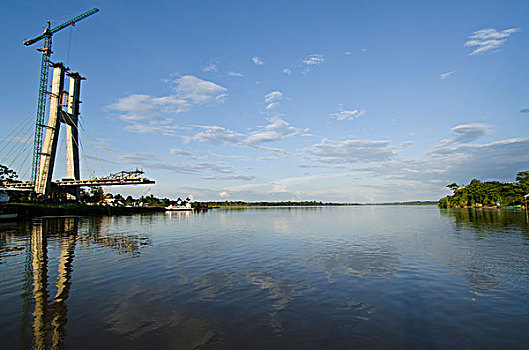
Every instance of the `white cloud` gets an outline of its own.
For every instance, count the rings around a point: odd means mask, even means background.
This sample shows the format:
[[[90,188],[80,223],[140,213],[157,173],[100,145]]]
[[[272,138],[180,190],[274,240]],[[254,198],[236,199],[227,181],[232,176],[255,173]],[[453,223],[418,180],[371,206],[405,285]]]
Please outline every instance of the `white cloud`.
[[[244,74],[237,72],[229,71],[228,74],[228,76],[233,77],[244,77]]]
[[[312,54],[304,58],[302,62],[307,65],[313,66],[314,65],[318,65],[322,64],[325,60],[324,56],[320,54]]]
[[[273,117],[268,119],[270,124],[262,127],[258,130],[249,134],[243,142],[243,143],[248,145],[254,147],[262,143],[270,142],[279,140],[295,136],[303,136],[309,129],[301,129],[290,126],[290,124],[279,117]]]
[[[290,75],[294,72],[301,72],[302,74],[306,74],[310,72],[312,68],[321,64],[325,62],[325,57],[321,54],[311,54],[299,60],[296,64],[286,67],[281,71],[285,74]]]
[[[477,123],[472,124],[459,125],[451,129],[451,133],[454,135],[451,138],[442,140],[439,145],[433,147],[432,150],[437,150],[445,148],[449,146],[472,142],[483,136],[491,134],[492,130],[490,126],[483,124]]]
[[[205,130],[198,133],[191,137],[184,137],[184,141],[189,142],[193,140],[201,142],[207,142],[215,144],[230,143],[238,143],[240,139],[243,135],[235,132],[229,129],[224,128],[219,126],[200,126],[198,125],[194,127],[200,128]]]
[[[265,95],[265,103],[268,103],[280,100],[282,98],[283,94],[279,91],[274,91]]]
[[[180,149],[170,149],[170,154],[174,155],[183,156],[191,156],[191,153],[188,152]]]
[[[529,138],[521,138],[496,141],[486,144],[461,144],[451,147],[429,149],[420,157],[413,159],[395,159],[364,170],[376,176],[382,174],[386,177],[428,185],[433,196],[438,198],[446,193],[445,185],[452,182],[467,183],[474,178],[478,178],[484,181],[494,179],[504,181],[512,181],[516,173],[526,169],[529,162]]]
[[[280,102],[272,102],[270,103],[265,107],[267,111],[277,107],[280,105]]]
[[[157,121],[149,121],[147,122],[133,122],[130,124],[125,126],[124,129],[131,132],[138,133],[148,133],[161,134],[165,136],[172,136],[176,135],[176,131],[179,129],[178,125],[169,124],[164,121],[161,122]]]
[[[268,111],[279,106],[283,95],[280,91],[274,91],[265,95],[265,101],[266,105],[265,109]]]
[[[319,143],[314,145],[307,149],[306,153],[311,156],[314,160],[325,163],[338,164],[342,164],[366,162],[379,162],[389,160],[398,154],[398,148],[392,145],[387,141],[361,140],[352,140],[335,141],[324,139]]]
[[[229,193],[225,191],[221,191],[220,193],[219,191],[219,196],[222,198],[226,198],[230,197],[230,194]]]
[[[465,44],[465,47],[469,47],[474,50],[468,55],[473,55],[490,51],[495,51],[499,50],[506,40],[514,33],[520,31],[520,28],[512,28],[500,31],[492,28],[478,30],[472,33]]]
[[[207,103],[218,96],[226,93],[227,89],[210,81],[203,80],[194,76],[188,75],[177,78],[173,81],[174,89],[179,97],[187,100],[195,104],[202,104]]]
[[[202,179],[211,180],[235,180],[250,181],[256,178],[252,175],[224,175],[222,176],[205,176],[201,177]]]
[[[336,113],[330,114],[330,117],[339,120],[353,120],[365,114],[365,111],[362,109],[346,110],[342,108],[338,113]]]
[[[259,57],[255,56],[252,59],[253,63],[257,65],[263,65],[264,63]]]
[[[218,69],[217,65],[211,62],[209,64],[202,68],[203,73],[204,72],[216,72]]]
[[[243,134],[218,126],[205,126],[195,125],[194,127],[203,129],[203,131],[199,132],[192,136],[187,136],[183,137],[185,142],[197,141],[202,142],[208,142],[214,144],[224,144],[243,145],[258,149],[267,150],[276,153],[286,154],[286,152],[276,148],[263,146],[260,144],[277,141],[295,136],[307,136],[308,129],[302,129],[294,127],[279,117],[268,118],[269,125],[257,127],[255,131]]]
[[[122,113],[119,118],[125,121],[151,120],[157,118],[162,114],[167,113],[178,113],[189,110],[190,106],[186,100],[173,96],[155,97],[144,94],[135,94],[122,98],[118,99],[118,101],[108,107],[111,110]]]
[[[216,102],[219,103],[223,103],[225,102],[227,97],[228,97],[228,94],[222,93],[224,94],[217,95],[215,98]]]
[[[118,118],[128,123],[125,127],[125,130],[138,133],[160,133],[166,135],[174,135],[178,126],[167,116],[171,114],[175,114],[187,111],[191,109],[192,105],[210,102],[214,98],[219,103],[223,103],[227,96],[227,89],[212,82],[206,81],[193,76],[183,76],[171,82],[176,93],[175,95],[156,97],[146,94],[132,94],[126,97],[121,98],[116,102],[108,106],[108,109],[119,113]]]
[[[140,166],[149,169],[157,169],[168,170],[174,173],[185,174],[207,174],[209,175],[217,173],[226,174],[233,173],[233,168],[231,165],[223,163],[203,162],[172,162],[161,159],[157,156],[152,154],[139,154],[136,153],[132,154],[124,154],[117,157],[124,162],[133,166]]]
[[[443,73],[439,75],[440,79],[443,80],[448,78],[452,76],[455,72],[456,71],[448,71],[450,72]]]

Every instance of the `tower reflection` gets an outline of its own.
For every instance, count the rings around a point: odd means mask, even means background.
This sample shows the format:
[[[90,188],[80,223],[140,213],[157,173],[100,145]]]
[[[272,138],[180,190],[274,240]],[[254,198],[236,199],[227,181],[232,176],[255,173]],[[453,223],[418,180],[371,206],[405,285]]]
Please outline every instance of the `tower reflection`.
[[[74,269],[75,250],[78,245],[88,247],[95,245],[116,251],[120,254],[128,254],[132,257],[138,256],[141,246],[150,244],[150,240],[144,235],[133,233],[110,232],[109,226],[113,226],[115,218],[109,217],[83,218],[71,217],[61,218],[34,220],[27,229],[31,233],[26,248],[25,291],[22,295],[24,302],[24,313],[21,332],[21,347],[37,349],[63,349],[66,336],[66,327],[68,319],[68,300],[72,283],[72,276]],[[56,276],[56,283],[51,280],[52,276]],[[49,266],[56,266],[56,270]]]
[[[62,349],[65,336],[65,328],[67,321],[67,301],[71,284],[72,267],[74,256],[76,237],[78,230],[78,218],[66,218],[59,221],[50,221],[46,220],[36,221],[32,224],[30,241],[31,251],[31,265],[33,285],[32,293],[34,306],[32,316],[32,331],[33,335],[32,348],[37,349]],[[61,232],[60,239],[60,251],[56,286],[57,292],[53,298],[49,300],[48,281],[48,235],[53,232]]]

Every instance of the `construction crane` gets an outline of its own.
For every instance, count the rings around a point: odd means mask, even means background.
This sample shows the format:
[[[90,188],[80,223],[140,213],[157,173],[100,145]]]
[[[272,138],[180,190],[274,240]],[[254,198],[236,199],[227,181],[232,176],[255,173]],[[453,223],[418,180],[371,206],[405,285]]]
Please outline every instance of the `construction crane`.
[[[44,119],[46,107],[46,100],[49,66],[50,60],[53,34],[71,25],[75,27],[75,23],[98,12],[100,9],[94,8],[71,19],[52,29],[51,29],[49,20],[47,23],[47,27],[42,34],[32,39],[27,40],[23,42],[24,45],[29,46],[39,41],[43,40],[43,47],[36,50],[42,52],[42,57],[39,84],[39,89],[35,128],[35,132],[33,154],[33,160],[31,182],[36,183],[36,178],[38,173],[40,161],[40,154],[42,146],[43,130],[44,126]]]

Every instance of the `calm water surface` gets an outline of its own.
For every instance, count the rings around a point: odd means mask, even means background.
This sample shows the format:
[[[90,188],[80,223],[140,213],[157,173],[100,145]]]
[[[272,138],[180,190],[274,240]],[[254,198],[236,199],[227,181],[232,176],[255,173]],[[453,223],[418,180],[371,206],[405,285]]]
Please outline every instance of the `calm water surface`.
[[[207,213],[173,213],[116,217],[39,219],[15,224],[0,224],[0,348],[143,349],[148,348],[181,349],[195,348],[250,349],[441,348],[527,348],[529,341],[529,226],[524,213],[495,211],[445,210],[424,206],[420,207],[342,207],[214,210]]]

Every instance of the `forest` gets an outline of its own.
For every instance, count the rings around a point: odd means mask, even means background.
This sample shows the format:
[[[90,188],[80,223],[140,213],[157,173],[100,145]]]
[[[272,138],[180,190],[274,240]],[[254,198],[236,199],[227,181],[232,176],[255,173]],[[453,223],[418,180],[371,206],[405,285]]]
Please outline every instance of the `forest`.
[[[440,199],[438,204],[440,208],[488,207],[502,207],[521,206],[525,205],[525,197],[529,192],[529,171],[518,172],[516,178],[516,182],[510,183],[505,183],[497,181],[489,181],[483,182],[477,179],[473,179],[468,185],[460,185],[453,183],[446,186],[453,191],[453,194]]]

